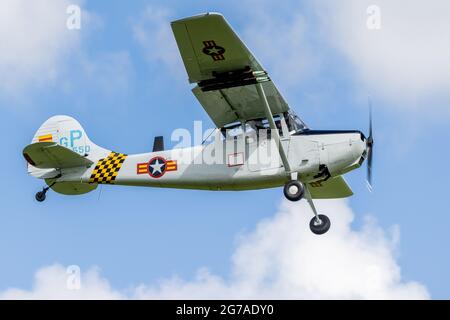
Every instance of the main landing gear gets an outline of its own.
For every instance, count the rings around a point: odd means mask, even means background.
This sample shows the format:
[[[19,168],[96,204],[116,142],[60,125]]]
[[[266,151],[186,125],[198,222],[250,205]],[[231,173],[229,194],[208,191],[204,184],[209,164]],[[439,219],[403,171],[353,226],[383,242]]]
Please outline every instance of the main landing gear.
[[[283,164],[285,172],[290,175],[290,181],[288,181],[284,187],[284,193],[287,199],[291,201],[299,201],[305,196],[313,211],[315,216],[310,224],[311,231],[316,234],[322,234],[327,232],[330,227],[330,220],[324,215],[318,215],[312,200],[312,198],[307,186],[304,186],[297,178],[297,173],[291,169],[291,168],[287,154],[284,149],[279,133],[278,129],[273,118],[272,111],[270,107],[261,82],[270,81],[270,79],[264,71],[262,74],[258,74],[259,78],[257,78],[256,89],[265,112],[266,117],[270,125],[272,137],[276,143],[278,147],[279,154]]]
[[[298,201],[302,199],[304,195],[305,191],[305,188],[303,184],[297,180],[289,180],[285,185],[283,191],[286,198],[291,201]]]
[[[304,186],[300,181],[296,180],[289,180],[285,185],[283,191],[286,198],[291,201],[298,201],[305,197],[313,212],[314,216],[310,222],[310,228],[313,233],[319,235],[326,233],[330,228],[331,224],[330,220],[327,216],[322,214],[318,214],[314,204],[310,193],[307,187]]]

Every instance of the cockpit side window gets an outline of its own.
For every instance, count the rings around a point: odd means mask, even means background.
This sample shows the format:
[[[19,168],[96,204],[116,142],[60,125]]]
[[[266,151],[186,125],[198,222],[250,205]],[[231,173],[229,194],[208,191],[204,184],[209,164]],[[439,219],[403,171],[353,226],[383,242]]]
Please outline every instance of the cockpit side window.
[[[241,122],[236,122],[225,126],[220,129],[221,132],[223,137],[226,139],[233,139],[240,135],[242,135],[244,132],[243,127]]]
[[[247,136],[252,135],[260,136],[262,133],[265,137],[270,138],[270,125],[267,118],[259,118],[255,119],[249,120],[244,123],[238,122],[234,122],[224,126],[220,130],[224,139],[235,139],[244,134]],[[288,129],[289,133],[296,132],[301,132],[309,129],[307,125],[296,115],[291,111],[279,114],[273,116],[275,124],[279,132],[280,136],[283,136],[283,127]],[[286,126],[283,125],[285,121]]]
[[[259,136],[262,130],[264,132],[266,136],[270,137],[270,126],[269,121],[265,118],[258,118],[260,119],[255,119],[247,121],[245,124],[245,130],[246,134],[251,134],[255,133]],[[275,124],[278,129],[280,133],[280,135],[282,135],[282,131],[281,118],[279,115],[275,115],[274,118]]]

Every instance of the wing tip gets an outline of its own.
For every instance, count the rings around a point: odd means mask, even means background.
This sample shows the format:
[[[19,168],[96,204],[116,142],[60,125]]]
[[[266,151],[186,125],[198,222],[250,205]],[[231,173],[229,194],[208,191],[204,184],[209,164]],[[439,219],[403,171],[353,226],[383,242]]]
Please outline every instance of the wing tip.
[[[188,21],[196,20],[201,19],[207,17],[217,17],[224,18],[224,17],[221,13],[217,12],[204,12],[206,13],[202,13],[195,15],[187,17],[172,21],[171,24],[171,25],[179,23],[184,23]]]

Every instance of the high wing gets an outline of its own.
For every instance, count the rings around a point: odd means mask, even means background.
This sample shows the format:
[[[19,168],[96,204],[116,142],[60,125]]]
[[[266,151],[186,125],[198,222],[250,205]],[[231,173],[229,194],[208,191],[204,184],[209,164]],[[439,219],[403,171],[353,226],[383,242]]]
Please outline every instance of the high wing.
[[[31,144],[24,148],[23,154],[28,163],[37,168],[42,169],[49,169],[54,168],[61,169],[85,166],[87,167],[94,163],[88,159],[69,149],[52,142],[39,142]]]
[[[343,198],[348,197],[354,194],[351,189],[346,182],[342,176],[338,176],[330,179],[326,181],[309,183],[309,190],[313,199],[322,199]]]
[[[207,13],[171,22],[171,26],[187,72],[190,83],[198,83],[192,91],[213,121],[217,127],[222,127],[227,124],[237,121],[242,121],[265,117],[264,111],[255,84],[261,82],[273,115],[288,111],[289,107],[261,65],[233,30],[221,14],[215,13]]]

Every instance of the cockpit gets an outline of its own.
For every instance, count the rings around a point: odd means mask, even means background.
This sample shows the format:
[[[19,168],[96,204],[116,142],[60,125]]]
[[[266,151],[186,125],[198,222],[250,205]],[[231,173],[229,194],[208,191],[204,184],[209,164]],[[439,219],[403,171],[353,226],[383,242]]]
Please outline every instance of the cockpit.
[[[224,126],[220,130],[224,139],[231,139],[236,138],[241,135],[249,135],[254,134],[258,135],[263,134],[270,138],[270,125],[267,118],[258,118],[245,121],[244,123],[238,121]],[[291,111],[273,116],[275,124],[279,131],[280,136],[287,136],[308,130],[307,125],[295,114]]]

